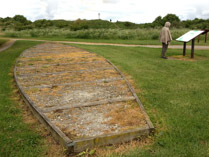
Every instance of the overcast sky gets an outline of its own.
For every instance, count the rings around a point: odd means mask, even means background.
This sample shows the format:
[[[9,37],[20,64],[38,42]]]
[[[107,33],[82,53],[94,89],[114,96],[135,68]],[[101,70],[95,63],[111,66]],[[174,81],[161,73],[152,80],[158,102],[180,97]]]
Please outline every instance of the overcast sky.
[[[84,19],[98,19],[98,13],[100,13],[100,18],[104,20],[108,20],[112,19],[113,22],[117,21],[129,21],[137,23],[143,23],[152,22],[158,15],[163,17],[169,13],[175,14],[180,17],[181,20],[191,19],[198,18],[209,19],[209,0],[145,0],[1,0],[0,11],[0,17],[12,17],[17,14],[24,15],[28,19],[33,21],[39,19],[56,19],[75,20],[79,18]]]

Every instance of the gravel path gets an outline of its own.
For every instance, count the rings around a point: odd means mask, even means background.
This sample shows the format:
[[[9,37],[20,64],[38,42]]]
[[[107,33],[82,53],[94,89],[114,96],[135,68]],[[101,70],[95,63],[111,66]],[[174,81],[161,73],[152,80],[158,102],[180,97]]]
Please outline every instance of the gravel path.
[[[145,45],[129,44],[121,44],[105,43],[101,43],[85,42],[81,42],[65,41],[49,41],[51,42],[60,43],[75,44],[91,45],[105,45],[116,46],[131,47],[141,47],[156,48],[161,48],[163,47],[159,44],[160,45]],[[209,46],[205,46],[195,45],[195,49],[202,50],[209,50]],[[183,42],[182,45],[169,45],[169,48],[174,49],[183,49]],[[42,41],[47,42],[47,40],[43,40],[29,39],[22,39],[18,38],[13,40],[22,40],[37,41]],[[188,46],[185,48],[190,49],[191,49],[191,46]],[[7,39],[9,38],[4,38]]]
[[[0,52],[1,52],[7,49],[13,45],[16,41],[17,40],[9,40],[9,41],[5,43],[1,46],[0,47]]]

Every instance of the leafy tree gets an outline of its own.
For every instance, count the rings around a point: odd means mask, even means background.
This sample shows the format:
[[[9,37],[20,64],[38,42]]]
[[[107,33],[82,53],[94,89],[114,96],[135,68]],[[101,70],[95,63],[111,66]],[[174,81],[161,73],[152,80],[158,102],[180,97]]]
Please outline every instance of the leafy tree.
[[[26,24],[28,20],[22,15],[16,15],[13,17],[14,21],[24,24]]]
[[[154,26],[163,26],[164,22],[161,16],[156,17],[158,18],[154,18],[156,19],[152,22]]]
[[[71,29],[75,31],[84,29],[88,29],[89,27],[87,24],[86,20],[76,19],[78,20],[74,21],[70,27]]]
[[[49,20],[43,19],[39,20],[34,21],[34,24],[36,28],[46,28],[52,26],[53,26],[53,22]]]
[[[163,18],[163,22],[169,21],[170,22],[175,22],[173,21],[179,22],[180,22],[180,21],[179,17],[174,14],[168,14],[164,17]]]
[[[162,20],[163,24],[168,21],[169,22],[171,23],[173,27],[178,27],[180,22],[180,21],[179,17],[174,14],[168,14],[164,17],[163,18]]]
[[[64,28],[69,26],[70,22],[69,21],[61,20],[53,20],[52,22],[54,26],[58,27],[59,28]]]
[[[192,21],[190,20],[184,20],[186,21],[182,21],[182,23],[185,28],[189,28],[192,24]]]
[[[13,18],[9,17],[5,17],[7,18],[2,19],[2,23],[3,22],[13,21]]]

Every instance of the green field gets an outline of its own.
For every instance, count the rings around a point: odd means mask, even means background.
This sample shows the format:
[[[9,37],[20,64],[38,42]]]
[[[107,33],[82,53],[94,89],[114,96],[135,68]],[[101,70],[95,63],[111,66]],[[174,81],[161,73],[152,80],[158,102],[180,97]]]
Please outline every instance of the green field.
[[[209,73],[208,69],[209,65],[209,51],[195,50],[195,56],[196,60],[192,61],[174,60],[165,60],[160,58],[161,49],[147,48],[103,46],[74,45],[101,55],[113,62],[121,71],[128,74],[132,77],[139,92],[137,93],[153,123],[156,128],[156,132],[153,138],[154,144],[142,148],[138,148],[125,153],[125,154],[115,153],[111,155],[112,157],[121,156],[125,157],[152,156],[166,157],[168,156],[181,157],[190,157],[209,156],[209,136],[208,132],[209,128],[209,118],[208,114],[209,108],[208,104],[209,100]],[[0,142],[0,156],[13,156],[17,157],[28,156],[44,156],[48,151],[43,142],[43,137],[38,133],[29,125],[24,123],[21,108],[21,104],[11,99],[13,89],[12,86],[13,82],[11,72],[16,59],[20,54],[24,50],[39,43],[30,41],[17,41],[12,47],[7,50],[0,53]],[[168,49],[167,55],[172,56],[181,55],[182,50]]]
[[[169,60],[164,60],[159,57],[161,49],[143,48],[129,48],[109,46],[86,46],[76,45],[76,46],[101,55],[110,60],[122,71],[132,76],[136,84],[136,86],[141,92],[137,93],[156,128],[156,133],[154,137],[154,144],[148,148],[142,149],[137,149],[126,154],[116,154],[112,156],[136,157],[137,156],[158,156],[160,157],[175,156],[201,157],[209,155],[209,136],[208,132],[209,128],[209,117],[208,113],[209,109],[208,103],[209,101],[209,69],[208,71],[209,63],[209,51],[195,51],[196,58],[200,57],[202,59],[195,61]],[[172,50],[168,49],[168,56],[180,55],[182,50]]]

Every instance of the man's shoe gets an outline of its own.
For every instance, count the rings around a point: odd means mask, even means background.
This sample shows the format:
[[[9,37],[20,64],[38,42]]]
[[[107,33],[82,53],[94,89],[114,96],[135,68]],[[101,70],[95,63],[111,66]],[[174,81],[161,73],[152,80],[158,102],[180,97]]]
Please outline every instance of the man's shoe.
[[[161,57],[164,59],[169,59],[166,57]]]

